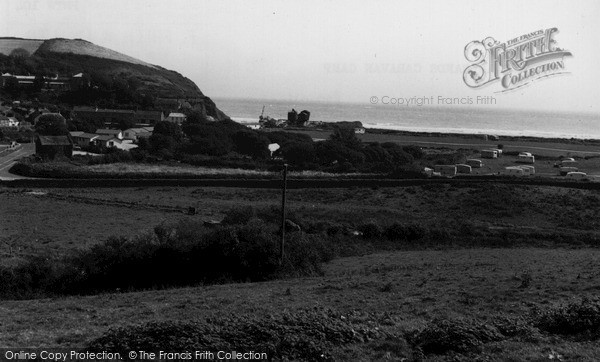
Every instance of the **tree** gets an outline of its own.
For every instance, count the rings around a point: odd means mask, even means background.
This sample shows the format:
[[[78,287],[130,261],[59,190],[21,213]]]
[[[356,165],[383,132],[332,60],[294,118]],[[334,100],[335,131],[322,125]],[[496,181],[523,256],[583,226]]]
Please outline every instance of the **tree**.
[[[232,139],[235,145],[236,151],[242,154],[249,155],[255,158],[265,158],[269,156],[270,152],[268,149],[269,141],[265,136],[257,133],[258,132],[247,130],[249,131],[243,130],[237,132],[233,134]]]
[[[120,119],[117,124],[116,126],[121,130],[126,130],[135,127],[136,123],[135,119]]]
[[[23,48],[15,48],[10,54],[11,57],[18,58],[28,58],[30,55],[30,53],[26,50]]]
[[[339,126],[334,128],[333,134],[330,136],[330,140],[340,143],[349,148],[357,150],[361,148],[361,141],[357,137],[355,133],[353,128],[339,127]]]
[[[15,97],[19,95],[21,91],[21,88],[18,81],[16,77],[10,77],[6,79],[4,86],[5,91],[11,95],[11,96]]]
[[[32,88],[33,93],[39,93],[43,88],[45,83],[45,79],[43,75],[39,74],[38,73],[35,77],[33,84],[33,90]]]
[[[171,122],[166,121],[162,121],[155,124],[153,134],[159,134],[173,138],[174,141],[179,142],[183,139],[183,134],[181,128],[178,124]]]
[[[67,135],[69,132],[67,127],[65,118],[61,114],[49,113],[48,114],[44,114],[39,117],[35,125],[35,129],[38,134],[43,135],[54,136]]]
[[[293,165],[303,167],[314,162],[316,157],[315,149],[313,145],[309,143],[294,142],[287,145],[282,151],[284,157],[286,161]]]

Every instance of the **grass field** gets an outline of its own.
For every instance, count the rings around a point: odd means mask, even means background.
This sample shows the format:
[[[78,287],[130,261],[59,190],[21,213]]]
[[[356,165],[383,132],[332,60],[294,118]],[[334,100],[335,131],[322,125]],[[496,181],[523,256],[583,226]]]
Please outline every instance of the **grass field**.
[[[427,226],[440,226],[453,230],[466,229],[485,232],[500,232],[505,229],[530,233],[559,231],[576,235],[581,232],[596,233],[600,225],[600,191],[546,187],[498,185],[475,185],[460,187],[440,184],[397,188],[311,189],[288,189],[288,208],[300,224],[323,222],[342,224],[353,230],[365,222],[374,221],[382,225],[398,222],[417,223]],[[262,208],[278,208],[281,201],[280,190],[266,189],[168,187],[141,187],[137,188],[25,189],[0,189],[2,243],[0,247],[3,253],[16,255],[40,252],[62,253],[106,240],[111,235],[131,236],[144,231],[150,231],[158,224],[192,219],[221,220],[226,210],[247,206]],[[197,215],[185,215],[189,207],[196,208]]]
[[[335,259],[324,266],[324,275],[256,283],[230,284],[125,293],[121,291],[91,296],[0,302],[0,346],[84,348],[91,341],[106,334],[109,329],[152,322],[204,321],[208,318],[277,318],[284,313],[324,313],[359,333],[352,343],[332,344],[328,353],[336,360],[548,360],[550,356],[564,360],[598,360],[600,351],[595,339],[559,335],[535,329],[525,336],[509,336],[480,344],[474,350],[423,355],[410,337],[439,321],[497,324],[506,319],[519,320],[566,303],[598,296],[600,250],[583,240],[597,234],[600,221],[600,191],[565,188],[492,184],[468,185],[433,184],[398,188],[297,189],[288,190],[289,215],[306,228],[325,222],[355,230],[366,222],[375,222],[383,226],[398,222],[441,228],[473,240],[495,236],[508,239],[521,235],[524,241],[511,248],[484,248],[480,242],[467,249],[457,238],[453,244],[445,242],[422,249],[414,245],[401,250],[366,252],[362,255]],[[142,232],[149,232],[160,223],[170,224],[183,220],[221,220],[228,209],[252,206],[256,208],[277,208],[281,200],[280,190],[263,189],[172,187],[141,187],[135,188],[25,189],[0,188],[2,249],[1,264],[10,265],[27,255],[65,255],[104,241],[111,235],[133,236]],[[184,213],[190,205],[197,209],[196,216]]]
[[[594,297],[598,292],[598,263],[600,252],[596,249],[565,250],[529,249],[474,249],[470,250],[412,251],[377,254],[335,260],[327,266],[325,276],[258,283],[224,285],[129,293],[112,293],[95,296],[13,302],[0,300],[0,318],[3,322],[0,346],[56,347],[83,347],[86,341],[98,337],[111,327],[155,321],[184,321],[234,315],[276,315],[285,311],[326,308],[360,326],[368,326],[381,332],[371,340],[336,347],[331,353],[338,360],[412,359],[414,352],[403,337],[407,332],[420,329],[435,318],[453,319],[464,318],[491,323],[505,317],[528,316],[535,307],[545,308],[577,298]],[[479,351],[465,354],[458,360],[547,360],[552,351],[563,356],[564,360],[595,360],[600,354],[600,347],[593,342],[577,341],[542,334],[529,341],[512,339],[486,344]],[[447,360],[435,355],[428,355],[428,360]],[[530,278],[530,283],[523,288],[524,278]]]

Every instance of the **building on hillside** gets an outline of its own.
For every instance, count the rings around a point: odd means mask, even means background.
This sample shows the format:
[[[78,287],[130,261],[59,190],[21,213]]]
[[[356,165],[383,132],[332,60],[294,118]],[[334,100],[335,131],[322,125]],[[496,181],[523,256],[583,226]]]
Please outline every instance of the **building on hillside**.
[[[136,141],[140,138],[146,138],[151,137],[152,133],[153,127],[148,127],[144,128],[131,128],[124,131],[123,132],[123,138],[131,140]]]
[[[50,136],[36,135],[35,141],[36,151],[36,155],[44,159],[51,160],[61,156],[71,158],[73,153],[73,142],[69,136]]]
[[[164,120],[166,121],[175,123],[181,125],[187,118],[184,114],[180,113],[170,113],[168,117]]]
[[[121,121],[125,121],[135,123],[136,121],[135,116],[136,112],[132,110],[101,109],[90,107],[74,107],[72,114],[72,118],[76,120],[92,122],[101,122],[105,124],[113,124],[118,123]]]
[[[113,129],[97,129],[95,133],[99,135],[109,135],[118,139],[121,140],[123,139],[123,133],[121,130]]]
[[[95,139],[99,137],[99,135],[84,132],[78,131],[76,132],[70,132],[70,134],[74,144],[81,147],[85,147],[90,145]]]
[[[73,89],[78,89],[85,82],[83,74],[82,72],[71,77],[69,76],[62,76],[56,75],[51,77],[47,76],[43,77],[44,81],[42,85],[42,90],[50,90],[67,91]],[[6,81],[10,78],[15,78],[20,86],[27,88],[34,86],[36,77],[35,75],[15,75],[8,73],[2,74],[2,79],[1,83],[4,88]]]
[[[165,119],[164,114],[160,111],[151,111],[137,110],[135,114],[136,125],[140,125],[144,124],[153,125]]]
[[[95,145],[107,148],[116,147],[118,143],[119,144],[121,143],[121,139],[118,138],[113,135],[98,135],[98,137],[94,138],[93,142]]]
[[[111,135],[101,135],[93,140],[93,143],[98,146],[105,148],[116,148],[122,150],[128,151],[139,146],[134,144],[131,140],[125,140],[119,139]]]
[[[357,127],[359,128],[355,128],[354,131],[355,134],[365,134],[365,128],[361,127]]]
[[[16,118],[12,117],[0,116],[0,127],[5,127],[16,128],[19,126],[19,122]]]

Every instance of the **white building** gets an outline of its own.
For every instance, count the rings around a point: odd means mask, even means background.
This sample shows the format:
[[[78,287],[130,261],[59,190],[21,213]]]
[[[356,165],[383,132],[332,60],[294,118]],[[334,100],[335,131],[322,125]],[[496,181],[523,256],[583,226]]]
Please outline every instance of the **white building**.
[[[187,118],[184,114],[180,113],[170,113],[168,117],[165,118],[165,121],[172,122],[181,125]]]

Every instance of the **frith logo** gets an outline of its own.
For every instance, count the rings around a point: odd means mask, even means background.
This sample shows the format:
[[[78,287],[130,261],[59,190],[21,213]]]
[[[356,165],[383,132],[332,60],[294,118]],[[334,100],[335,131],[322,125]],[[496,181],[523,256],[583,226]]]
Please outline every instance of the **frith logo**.
[[[564,57],[573,55],[571,53],[556,46],[554,36],[558,31],[557,27],[544,30],[538,30],[501,43],[490,37],[480,41],[473,41],[466,45],[464,52],[466,58],[471,64],[464,70],[463,77],[465,84],[473,89],[497,82],[501,83],[502,89],[497,92],[503,92],[522,87],[536,80],[565,73]]]

